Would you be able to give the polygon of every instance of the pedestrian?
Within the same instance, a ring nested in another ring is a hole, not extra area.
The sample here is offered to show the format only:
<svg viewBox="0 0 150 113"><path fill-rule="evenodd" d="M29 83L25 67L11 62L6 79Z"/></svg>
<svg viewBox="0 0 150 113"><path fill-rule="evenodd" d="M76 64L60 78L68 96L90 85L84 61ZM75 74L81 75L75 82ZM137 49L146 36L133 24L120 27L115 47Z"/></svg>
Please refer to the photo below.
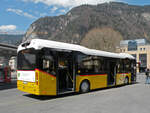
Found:
<svg viewBox="0 0 150 113"><path fill-rule="evenodd" d="M149 84L150 82L150 75L149 74L150 70L147 68L145 71L146 76L146 80L145 84Z"/></svg>

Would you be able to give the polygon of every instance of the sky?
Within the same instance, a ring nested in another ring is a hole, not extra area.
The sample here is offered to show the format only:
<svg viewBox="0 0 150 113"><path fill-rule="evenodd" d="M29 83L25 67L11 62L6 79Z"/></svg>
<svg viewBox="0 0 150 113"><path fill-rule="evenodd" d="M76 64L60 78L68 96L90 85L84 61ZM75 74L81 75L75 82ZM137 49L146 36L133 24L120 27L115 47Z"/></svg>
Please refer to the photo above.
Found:
<svg viewBox="0 0 150 113"><path fill-rule="evenodd" d="M0 0L0 33L25 33L26 31L29 27L34 21L41 17L48 16L56 16L60 15L65 14L72 8L83 4L89 4L94 5L112 1L119 2L123 2L134 5L150 5L150 0Z"/></svg>

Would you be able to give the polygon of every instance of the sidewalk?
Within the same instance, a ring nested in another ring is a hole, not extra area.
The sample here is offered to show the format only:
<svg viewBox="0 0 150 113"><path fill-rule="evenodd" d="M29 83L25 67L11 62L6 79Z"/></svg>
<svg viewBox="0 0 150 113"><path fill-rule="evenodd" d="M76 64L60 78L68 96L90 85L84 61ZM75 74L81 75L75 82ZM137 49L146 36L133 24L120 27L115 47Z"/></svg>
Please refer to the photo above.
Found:
<svg viewBox="0 0 150 113"><path fill-rule="evenodd" d="M143 84L145 83L146 77L145 73L137 73L137 82L139 82Z"/></svg>
<svg viewBox="0 0 150 113"><path fill-rule="evenodd" d="M17 88L17 80L16 79L12 79L11 82L12 83L0 83L0 90L10 89L13 88Z"/></svg>

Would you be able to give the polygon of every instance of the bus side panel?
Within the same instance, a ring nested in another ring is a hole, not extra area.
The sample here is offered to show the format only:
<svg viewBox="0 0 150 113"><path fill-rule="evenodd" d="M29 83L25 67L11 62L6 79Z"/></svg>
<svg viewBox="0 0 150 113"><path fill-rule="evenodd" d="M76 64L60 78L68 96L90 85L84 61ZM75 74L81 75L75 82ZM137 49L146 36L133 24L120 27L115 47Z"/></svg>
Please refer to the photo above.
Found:
<svg viewBox="0 0 150 113"><path fill-rule="evenodd" d="M90 89L93 90L94 89L107 87L107 74L102 74L104 75L86 75L76 76L76 92L79 92L80 88L80 86L83 80L88 80L90 83Z"/></svg>
<svg viewBox="0 0 150 113"><path fill-rule="evenodd" d="M129 79L129 83L131 83L131 73L119 73L121 74L118 73L116 77L116 85L120 85L124 84L125 78L128 77Z"/></svg>
<svg viewBox="0 0 150 113"><path fill-rule="evenodd" d="M116 77L116 85L119 85L124 84L125 76L126 75L122 73L118 73Z"/></svg>
<svg viewBox="0 0 150 113"><path fill-rule="evenodd" d="M56 77L45 72L39 71L41 70L36 70L37 74L38 72L39 78L39 83L38 81L39 85L39 89L40 93L38 94L43 95L56 95Z"/></svg>
<svg viewBox="0 0 150 113"><path fill-rule="evenodd" d="M18 90L32 94L37 95L39 95L39 86L37 85L33 82L24 82L26 81L17 80L17 86Z"/></svg>

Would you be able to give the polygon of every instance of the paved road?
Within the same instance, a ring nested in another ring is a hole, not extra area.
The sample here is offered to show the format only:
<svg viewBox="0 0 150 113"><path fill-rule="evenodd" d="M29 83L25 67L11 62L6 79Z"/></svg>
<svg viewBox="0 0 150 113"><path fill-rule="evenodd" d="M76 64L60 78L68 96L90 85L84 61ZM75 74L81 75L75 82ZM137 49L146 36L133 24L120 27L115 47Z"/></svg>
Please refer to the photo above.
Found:
<svg viewBox="0 0 150 113"><path fill-rule="evenodd" d="M10 89L4 89L0 91L0 113L150 113L150 85L146 84L144 84L144 80L145 80L144 76L142 74L138 76L138 83L136 84L125 86L94 91L84 94L75 94L63 95L56 97L39 97L20 92L15 88L14 87Z"/></svg>

